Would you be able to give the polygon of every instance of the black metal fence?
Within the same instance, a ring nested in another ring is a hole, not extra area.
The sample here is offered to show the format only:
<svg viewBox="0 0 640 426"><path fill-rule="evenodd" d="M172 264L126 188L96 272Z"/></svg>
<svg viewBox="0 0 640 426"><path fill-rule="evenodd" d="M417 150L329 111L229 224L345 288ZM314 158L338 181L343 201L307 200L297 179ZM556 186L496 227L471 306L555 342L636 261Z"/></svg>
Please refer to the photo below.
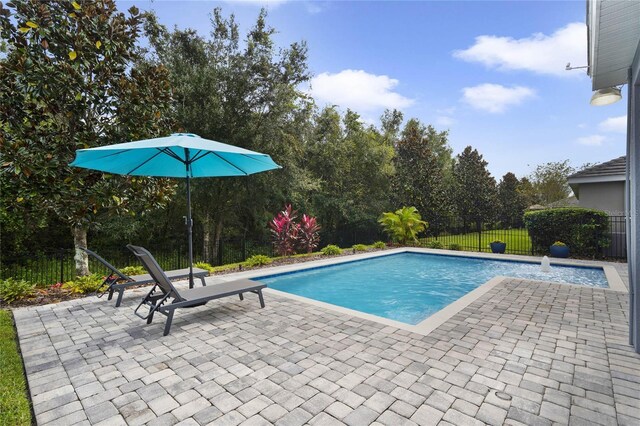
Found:
<svg viewBox="0 0 640 426"><path fill-rule="evenodd" d="M483 224L479 229L474 225L458 223L450 223L445 226L440 226L437 235L430 235L420 240L421 245L447 249L481 252L490 252L490 242L500 240L507 244L506 253L529 255L534 254L527 230L521 227L510 227L498 224ZM72 280L75 276L74 250L61 249L16 257L1 256L0 261L0 279L12 277L43 285L47 285ZM276 255L270 241L239 238L221 240L218 245L212 244L208 247L198 243L194 248L194 262L205 262L214 266L241 262L254 255L260 254L272 257ZM378 240L386 240L379 229L345 230L331 234L323 234L321 246L332 243L346 248L358 243L369 244ZM154 255L162 267L168 270L184 268L189 265L185 241L176 241L170 246L151 246L147 247ZM609 222L610 245L603 249L603 257L626 260L626 227L625 218L621 216L611 216ZM132 253L123 245L118 247L90 247L119 268L139 265ZM102 274L108 271L100 264L90 257L89 265L92 272ZM435 226L429 232L434 232Z"/></svg>

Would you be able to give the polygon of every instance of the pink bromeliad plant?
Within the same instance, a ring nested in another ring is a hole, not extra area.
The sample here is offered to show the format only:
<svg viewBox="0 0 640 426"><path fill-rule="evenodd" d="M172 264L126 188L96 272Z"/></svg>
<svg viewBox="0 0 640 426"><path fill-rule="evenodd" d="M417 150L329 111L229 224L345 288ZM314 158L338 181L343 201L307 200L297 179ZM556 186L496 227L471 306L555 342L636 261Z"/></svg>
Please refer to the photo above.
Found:
<svg viewBox="0 0 640 426"><path fill-rule="evenodd" d="M278 213L269 223L273 242L276 252L281 256L288 256L294 254L299 250L309 253L319 245L319 233L320 227L317 223L316 218L303 214L301 221L297 222L297 211L293 210L291 205L285 205L284 210Z"/></svg>
<svg viewBox="0 0 640 426"><path fill-rule="evenodd" d="M316 218L303 214L299 227L298 238L300 249L308 253L310 253L319 246L320 239L319 232L321 228L317 223Z"/></svg>

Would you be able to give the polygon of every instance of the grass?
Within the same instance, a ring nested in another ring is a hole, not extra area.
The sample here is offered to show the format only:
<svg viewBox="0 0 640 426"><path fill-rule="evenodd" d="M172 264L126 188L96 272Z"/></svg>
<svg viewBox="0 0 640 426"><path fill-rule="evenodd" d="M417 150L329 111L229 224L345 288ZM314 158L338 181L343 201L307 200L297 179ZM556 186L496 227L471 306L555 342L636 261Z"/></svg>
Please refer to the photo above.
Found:
<svg viewBox="0 0 640 426"><path fill-rule="evenodd" d="M507 230L499 230L483 231L481 234L480 251L487 252L491 251L489 244L493 241L500 240L506 243L506 253L515 254L531 254L531 241L526 229L511 229ZM478 251L478 232L471 233L454 235L441 236L436 239L435 237L426 238L419 240L423 244L433 241L440 241L446 250L450 244L459 244L464 251Z"/></svg>
<svg viewBox="0 0 640 426"><path fill-rule="evenodd" d="M18 350L11 312L6 310L0 310L0 425L30 425L32 421L30 406L26 390L26 384L21 357Z"/></svg>

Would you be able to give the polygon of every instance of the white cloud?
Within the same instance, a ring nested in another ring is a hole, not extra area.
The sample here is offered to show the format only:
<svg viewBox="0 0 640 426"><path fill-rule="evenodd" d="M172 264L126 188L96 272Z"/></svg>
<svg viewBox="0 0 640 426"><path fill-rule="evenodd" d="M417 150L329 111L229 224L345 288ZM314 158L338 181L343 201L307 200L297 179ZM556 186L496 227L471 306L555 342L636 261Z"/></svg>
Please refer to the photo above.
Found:
<svg viewBox="0 0 640 426"><path fill-rule="evenodd" d="M534 90L523 86L518 86L508 87L497 84L487 84L489 83L471 87L467 87L463 89L463 101L477 109L492 113L499 113L504 112L507 107L520 104L526 100L535 96Z"/></svg>
<svg viewBox="0 0 640 426"><path fill-rule="evenodd" d="M470 62L478 62L490 68L496 68L500 70L524 70L546 75L567 76L584 75L579 71L566 71L565 67L568 61L574 66L581 66L586 64L587 58L587 32L585 23L571 23L549 35L536 33L528 37L518 39L491 35L484 35L476 37L474 45L465 50L457 50L452 54L457 58Z"/></svg>
<svg viewBox="0 0 640 426"><path fill-rule="evenodd" d="M250 5L269 6L274 8L282 4L287 2L289 0L225 0L229 3L234 3Z"/></svg>
<svg viewBox="0 0 640 426"><path fill-rule="evenodd" d="M589 135L591 136L586 136L578 138L577 141L578 144L589 146L601 146L606 139L607 138L601 135Z"/></svg>
<svg viewBox="0 0 640 426"><path fill-rule="evenodd" d="M455 122L455 121L452 117L444 116L439 116L437 117L436 118L436 124L437 124L444 127L448 127L452 126Z"/></svg>
<svg viewBox="0 0 640 426"><path fill-rule="evenodd" d="M627 115L622 115L624 116L611 117L603 121L599 124L599 128L601 131L622 133L626 133L627 129Z"/></svg>
<svg viewBox="0 0 640 426"><path fill-rule="evenodd" d="M359 112L373 111L384 108L399 109L412 105L414 101L394 91L399 81L384 75L377 75L368 73L362 70L353 70L347 69L335 74L325 73L320 74L311 80L310 94L318 101L333 104Z"/></svg>

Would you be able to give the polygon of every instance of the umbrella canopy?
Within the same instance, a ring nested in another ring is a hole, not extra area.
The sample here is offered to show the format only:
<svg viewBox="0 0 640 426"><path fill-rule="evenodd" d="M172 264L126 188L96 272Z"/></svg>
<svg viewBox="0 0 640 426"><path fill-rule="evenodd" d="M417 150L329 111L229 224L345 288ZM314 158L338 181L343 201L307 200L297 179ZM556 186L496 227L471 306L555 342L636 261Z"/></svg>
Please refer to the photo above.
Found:
<svg viewBox="0 0 640 426"><path fill-rule="evenodd" d="M209 177L242 176L280 168L269 155L255 152L238 147L202 138L197 135L188 133L177 133L170 136L80 150L76 151L76 159L69 165L116 174L128 175L184 178L189 177Z"/></svg>
<svg viewBox="0 0 640 426"><path fill-rule="evenodd" d="M218 177L243 176L279 168L269 155L202 138L197 135L188 133L177 133L169 136L86 149L76 150L76 159L69 165L77 167L124 175L187 178L187 220L190 273L189 284L193 288L193 257L190 179L197 177Z"/></svg>

